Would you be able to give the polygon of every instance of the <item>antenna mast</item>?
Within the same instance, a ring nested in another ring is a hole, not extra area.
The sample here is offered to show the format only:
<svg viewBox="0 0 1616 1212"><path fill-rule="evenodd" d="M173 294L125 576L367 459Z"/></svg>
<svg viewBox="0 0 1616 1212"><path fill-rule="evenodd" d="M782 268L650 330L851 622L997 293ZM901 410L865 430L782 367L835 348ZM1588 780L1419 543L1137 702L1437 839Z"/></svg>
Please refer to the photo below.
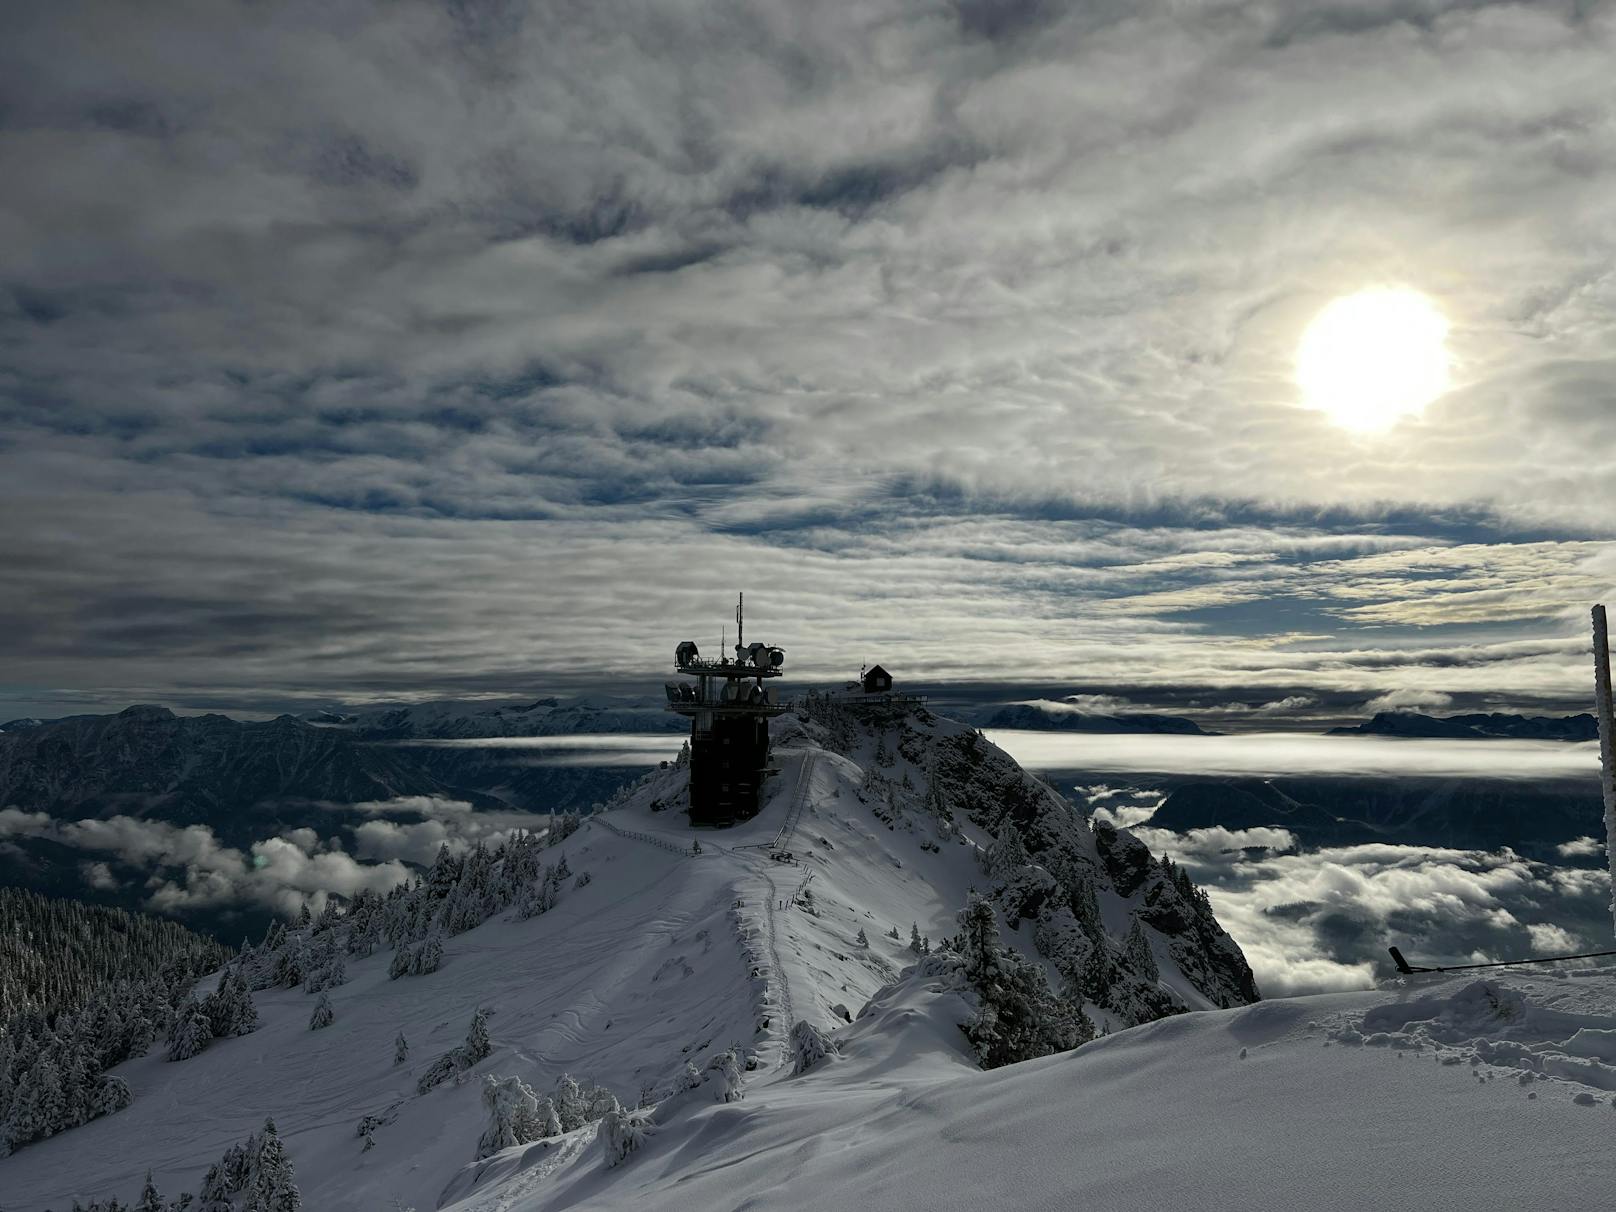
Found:
<svg viewBox="0 0 1616 1212"><path fill-rule="evenodd" d="M1593 639L1597 710L1600 736L1602 787L1607 835L1607 858L1616 873L1616 734L1616 712L1613 708L1607 620L1603 604L1592 607ZM1616 889L1613 889L1612 912L1616 920Z"/></svg>
<svg viewBox="0 0 1616 1212"><path fill-rule="evenodd" d="M735 616L737 625L737 650L744 648L743 606L744 602L744 593L738 593L738 599Z"/></svg>

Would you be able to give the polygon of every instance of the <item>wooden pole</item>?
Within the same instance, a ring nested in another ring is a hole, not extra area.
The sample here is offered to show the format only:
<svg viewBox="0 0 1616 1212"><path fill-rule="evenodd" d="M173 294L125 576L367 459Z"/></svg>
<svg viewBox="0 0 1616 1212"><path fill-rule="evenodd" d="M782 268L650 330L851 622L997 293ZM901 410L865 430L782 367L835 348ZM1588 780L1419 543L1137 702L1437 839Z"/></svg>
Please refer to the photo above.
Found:
<svg viewBox="0 0 1616 1212"><path fill-rule="evenodd" d="M1602 791L1605 817L1607 853L1612 872L1612 904L1613 926L1616 926L1616 711L1613 706L1608 629L1605 607L1599 603L1592 608L1593 640L1597 707L1600 741Z"/></svg>

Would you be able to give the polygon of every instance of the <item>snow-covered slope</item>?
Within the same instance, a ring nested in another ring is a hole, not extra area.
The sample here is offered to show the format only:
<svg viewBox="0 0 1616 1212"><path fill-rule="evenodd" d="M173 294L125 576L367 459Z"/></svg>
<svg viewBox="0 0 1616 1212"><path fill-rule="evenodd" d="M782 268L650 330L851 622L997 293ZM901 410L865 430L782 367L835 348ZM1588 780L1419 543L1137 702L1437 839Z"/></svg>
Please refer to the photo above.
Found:
<svg viewBox="0 0 1616 1212"><path fill-rule="evenodd" d="M461 1212L589 1207L905 1208L1226 1206L1279 1207L1448 1206L1445 1193L1481 1191L1480 1167L1510 1140L1528 1139L1577 1166L1526 1163L1549 1208L1567 1192L1613 1176L1592 1145L1609 1138L1616 1059L1605 1050L1613 984L1601 976L1544 980L1488 1019L1486 997L1449 982L1405 1019L1375 1007L1409 1000L1403 991L1241 1007L1243 960L1175 879L1122 830L1092 833L1064 804L968 728L923 718L855 726L831 713L819 722L782 728L765 811L741 828L692 833L680 813L682 770L656 771L558 847L575 875L552 910L523 921L509 911L446 941L439 971L389 980L389 953L347 961L347 982L329 991L335 1022L310 1031L314 998L292 988L257 992L261 1028L175 1063L154 1054L120 1067L135 1104L0 1160L0 1207L25 1212L111 1195L132 1199L149 1165L164 1192L197 1191L204 1169L273 1114L310 1212L451 1207ZM934 943L949 932L973 885L1005 909L1004 940L1050 968L1110 968L1118 1005L1090 1010L1116 1032L1073 1053L981 1073L958 1026L972 1009L945 956L916 961L907 944L911 922ZM482 1083L492 1073L550 1092L564 1073L608 1087L626 1107L647 1103L644 1144L621 1165L607 1168L600 1136L632 1136L626 1117L476 1157L487 1119ZM416 1083L432 1061L460 1043L476 1010L487 1010L492 1051L464 1076L420 1094ZM1551 1076L1526 1089L1430 1059L1469 1055L1465 1032L1502 1040L1518 1027L1558 1051L1491 1044L1486 1068L1512 1075L1535 1065ZM828 1035L837 1051L796 1075L787 1032L800 1019ZM721 1103L710 1062L732 1048L746 1065L741 1100ZM1150 988L1164 1005L1235 1006L1122 1029L1151 1004ZM1136 921L1161 977L1151 984L1124 965ZM1102 931L1087 933L1067 888L1092 891ZM410 1058L395 1065L394 1038L404 1032ZM1531 1012L1527 1002L1589 1018ZM357 1128L375 1116L368 1150ZM1598 1108L1570 1101L1597 1089Z"/></svg>
<svg viewBox="0 0 1616 1212"><path fill-rule="evenodd" d="M1073 1052L982 1073L960 1053L947 1027L959 1010L940 982L915 979L885 995L862 1021L841 1031L841 1052L800 1076L783 1070L757 1081L739 1105L696 1100L672 1113L627 1163L608 1170L595 1147L556 1160L555 1146L537 1145L504 1154L505 1181L453 1204L454 1212L741 1208L830 1212L974 1210L1240 1208L1263 1212L1393 1209L1574 1209L1606 1206L1616 1180L1616 978L1608 968L1479 981L1450 977L1382 991L1280 1001L1161 1020L1100 1039Z"/></svg>

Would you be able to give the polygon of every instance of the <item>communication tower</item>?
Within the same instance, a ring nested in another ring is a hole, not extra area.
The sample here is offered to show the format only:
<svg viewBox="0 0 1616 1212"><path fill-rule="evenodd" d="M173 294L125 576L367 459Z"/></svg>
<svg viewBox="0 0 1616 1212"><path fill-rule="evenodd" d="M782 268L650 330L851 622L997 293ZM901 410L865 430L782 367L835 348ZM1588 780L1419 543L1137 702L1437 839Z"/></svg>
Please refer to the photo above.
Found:
<svg viewBox="0 0 1616 1212"><path fill-rule="evenodd" d="M736 607L737 638L733 660L723 655L716 661L702 658L695 643L687 640L676 646L675 672L696 681L666 683L667 710L691 718L690 817L693 824L728 825L755 815L760 808L760 794L769 754L768 719L788 711L764 685L766 679L782 676L784 650L758 642L744 643L743 594Z"/></svg>

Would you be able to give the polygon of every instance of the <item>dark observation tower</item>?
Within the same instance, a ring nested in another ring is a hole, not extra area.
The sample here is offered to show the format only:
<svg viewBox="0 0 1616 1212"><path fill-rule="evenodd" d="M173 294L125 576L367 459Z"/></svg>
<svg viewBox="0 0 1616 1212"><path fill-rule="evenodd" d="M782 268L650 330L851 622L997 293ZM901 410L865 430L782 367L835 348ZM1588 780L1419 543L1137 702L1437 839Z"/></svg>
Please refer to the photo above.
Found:
<svg viewBox="0 0 1616 1212"><path fill-rule="evenodd" d="M784 650L760 643L744 644L743 595L736 608L737 638L733 659L703 660L695 643L687 640L676 647L676 672L697 682L667 682L668 710L692 719L690 746L690 819L692 824L729 825L752 817L759 811L761 790L769 755L768 718L788 711L764 685L764 680L782 675Z"/></svg>

